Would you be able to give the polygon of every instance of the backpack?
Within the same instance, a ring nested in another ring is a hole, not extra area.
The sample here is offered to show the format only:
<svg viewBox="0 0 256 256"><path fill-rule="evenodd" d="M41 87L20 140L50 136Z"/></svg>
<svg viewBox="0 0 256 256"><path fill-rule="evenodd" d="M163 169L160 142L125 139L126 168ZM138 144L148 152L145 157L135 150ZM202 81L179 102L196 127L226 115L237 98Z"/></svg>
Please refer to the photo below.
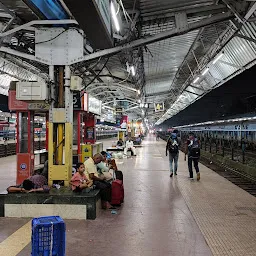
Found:
<svg viewBox="0 0 256 256"><path fill-rule="evenodd" d="M195 139L191 142L193 143L188 146L189 148L189 156L193 158L199 158L200 156L200 150L199 141L196 139Z"/></svg>
<svg viewBox="0 0 256 256"><path fill-rule="evenodd" d="M168 149L170 154L177 154L179 151L179 147L178 142L175 138L174 140L170 139L169 140Z"/></svg>

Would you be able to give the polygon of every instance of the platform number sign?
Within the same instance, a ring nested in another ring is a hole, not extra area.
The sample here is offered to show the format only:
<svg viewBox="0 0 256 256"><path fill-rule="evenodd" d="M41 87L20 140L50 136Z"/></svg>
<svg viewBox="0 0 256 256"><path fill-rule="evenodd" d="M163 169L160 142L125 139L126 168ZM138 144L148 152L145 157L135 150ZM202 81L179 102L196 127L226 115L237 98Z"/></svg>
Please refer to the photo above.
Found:
<svg viewBox="0 0 256 256"><path fill-rule="evenodd" d="M164 103L156 103L154 104L155 108L155 112L163 112L164 110Z"/></svg>
<svg viewBox="0 0 256 256"><path fill-rule="evenodd" d="M20 166L21 170L26 170L27 169L27 165L24 163L23 162Z"/></svg>

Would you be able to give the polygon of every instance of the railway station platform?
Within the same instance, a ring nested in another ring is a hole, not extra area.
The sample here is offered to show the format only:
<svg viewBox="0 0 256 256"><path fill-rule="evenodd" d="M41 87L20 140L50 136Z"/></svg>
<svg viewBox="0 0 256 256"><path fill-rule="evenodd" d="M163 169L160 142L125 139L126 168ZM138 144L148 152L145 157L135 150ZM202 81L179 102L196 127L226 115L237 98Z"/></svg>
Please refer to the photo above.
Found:
<svg viewBox="0 0 256 256"><path fill-rule="evenodd" d="M118 168L124 172L125 198L125 203L113 216L110 211L102 211L99 217L94 221L66 220L66 255L113 255L128 256L132 255L155 256L160 255L169 256L205 256L216 255L249 256L256 255L256 198L241 189L209 169L200 164L201 176L200 182L189 180L188 175L187 164L184 160L184 155L180 153L178 176L171 178L169 176L168 157L165 156L165 141L155 141L155 137L149 136L143 142L142 147L137 149L139 156L126 159L117 160ZM30 255L31 226L30 219L18 218L0 218L0 255L12 256L17 255L21 256ZM15 156L0 159L0 192L15 181ZM111 140L104 141L104 149L111 145Z"/></svg>

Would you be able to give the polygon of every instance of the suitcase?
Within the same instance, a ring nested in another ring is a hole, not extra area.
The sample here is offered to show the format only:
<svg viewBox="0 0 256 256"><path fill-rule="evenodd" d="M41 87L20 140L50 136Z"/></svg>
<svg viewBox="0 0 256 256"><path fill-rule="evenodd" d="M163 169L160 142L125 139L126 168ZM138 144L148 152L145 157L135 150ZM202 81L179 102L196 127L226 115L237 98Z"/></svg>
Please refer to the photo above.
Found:
<svg viewBox="0 0 256 256"><path fill-rule="evenodd" d="M114 205L121 205L124 201L124 191L123 182L120 180L114 180L112 183L112 197L111 204Z"/></svg>
<svg viewBox="0 0 256 256"><path fill-rule="evenodd" d="M121 180L123 183L123 175L122 171L117 171L119 170L115 171L115 172L114 176L115 175L114 179Z"/></svg>

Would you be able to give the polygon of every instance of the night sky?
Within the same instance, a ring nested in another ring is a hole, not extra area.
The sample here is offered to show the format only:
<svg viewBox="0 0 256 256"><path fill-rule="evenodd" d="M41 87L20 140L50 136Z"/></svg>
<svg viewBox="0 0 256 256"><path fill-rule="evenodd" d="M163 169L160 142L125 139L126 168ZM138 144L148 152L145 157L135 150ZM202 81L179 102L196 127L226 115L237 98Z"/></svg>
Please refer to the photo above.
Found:
<svg viewBox="0 0 256 256"><path fill-rule="evenodd" d="M243 115L247 113L252 113L256 114L256 65L249 70L244 71L244 72L211 92L172 118L168 120L161 125L162 128L168 128L174 126L190 124L201 122L208 121L230 118Z"/></svg>

